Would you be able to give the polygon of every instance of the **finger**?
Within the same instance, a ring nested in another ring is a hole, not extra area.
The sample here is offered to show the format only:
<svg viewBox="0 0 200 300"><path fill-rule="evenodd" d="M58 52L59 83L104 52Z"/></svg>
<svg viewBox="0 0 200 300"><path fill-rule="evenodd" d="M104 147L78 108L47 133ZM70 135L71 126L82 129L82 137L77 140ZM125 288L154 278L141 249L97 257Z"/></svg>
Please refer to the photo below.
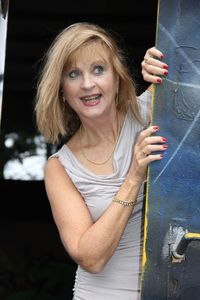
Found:
<svg viewBox="0 0 200 300"><path fill-rule="evenodd" d="M162 160L163 156L163 154L149 154L151 155L143 156L143 158L140 158L139 163L140 161L140 165L141 167L145 167L145 168L151 163L155 161Z"/></svg>
<svg viewBox="0 0 200 300"><path fill-rule="evenodd" d="M168 67L168 65L157 60L153 58L151 58L144 60L142 63L142 68L149 72L149 73L153 73L157 74L164 75L164 72L167 71Z"/></svg>
<svg viewBox="0 0 200 300"><path fill-rule="evenodd" d="M151 136L144 138L144 139L141 144L142 145L145 147L145 146L150 145L160 144L164 144L167 140L165 137L161 136Z"/></svg>
<svg viewBox="0 0 200 300"><path fill-rule="evenodd" d="M154 47L149 48L146 52L146 55L153 56L158 57L156 58L163 59L164 58L164 54L154 46Z"/></svg>
<svg viewBox="0 0 200 300"><path fill-rule="evenodd" d="M146 156L153 153L153 152L164 151L169 147L165 144L166 145L155 145L149 144L142 149L142 154Z"/></svg>
<svg viewBox="0 0 200 300"><path fill-rule="evenodd" d="M143 150L142 148L142 154L146 156L150 154L151 153L147 148L146 146Z"/></svg>
<svg viewBox="0 0 200 300"><path fill-rule="evenodd" d="M149 73L144 70L142 70L142 74L145 81L152 83L159 84L163 82L161 81L163 81L161 77L154 75Z"/></svg>
<svg viewBox="0 0 200 300"><path fill-rule="evenodd" d="M167 67L167 64L166 63L161 61L156 57L145 54L144 58L144 62L147 64L148 64L152 65L151 64L162 68L162 67L166 65Z"/></svg>
<svg viewBox="0 0 200 300"><path fill-rule="evenodd" d="M163 154L156 154L152 155L153 154L146 156L145 160L146 160L148 164L149 164L154 161L161 160L163 158Z"/></svg>
<svg viewBox="0 0 200 300"><path fill-rule="evenodd" d="M144 131L141 131L137 139L137 143L138 145L142 143L144 140L146 138L150 136L154 133L158 131L159 129L160 128L156 125L155 125L148 127L149 128L142 130Z"/></svg>

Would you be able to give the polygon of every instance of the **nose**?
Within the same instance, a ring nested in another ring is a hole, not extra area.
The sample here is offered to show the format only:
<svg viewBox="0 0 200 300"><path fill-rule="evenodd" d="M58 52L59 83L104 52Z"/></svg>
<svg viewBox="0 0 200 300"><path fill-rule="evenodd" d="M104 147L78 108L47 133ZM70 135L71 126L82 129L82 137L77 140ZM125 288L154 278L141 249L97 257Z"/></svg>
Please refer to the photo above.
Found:
<svg viewBox="0 0 200 300"><path fill-rule="evenodd" d="M83 76L82 84L82 88L86 89L90 89L94 87L95 85L95 83L92 76L87 74Z"/></svg>

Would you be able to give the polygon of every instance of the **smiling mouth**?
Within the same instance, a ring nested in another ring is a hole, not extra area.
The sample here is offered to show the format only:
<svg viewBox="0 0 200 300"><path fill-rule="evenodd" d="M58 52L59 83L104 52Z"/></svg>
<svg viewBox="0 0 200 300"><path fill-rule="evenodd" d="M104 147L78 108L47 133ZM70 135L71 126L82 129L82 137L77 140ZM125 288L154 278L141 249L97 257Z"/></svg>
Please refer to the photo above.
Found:
<svg viewBox="0 0 200 300"><path fill-rule="evenodd" d="M83 102L88 103L94 103L98 100L100 100L101 96L101 94L97 94L99 95L88 97L82 97L80 98Z"/></svg>

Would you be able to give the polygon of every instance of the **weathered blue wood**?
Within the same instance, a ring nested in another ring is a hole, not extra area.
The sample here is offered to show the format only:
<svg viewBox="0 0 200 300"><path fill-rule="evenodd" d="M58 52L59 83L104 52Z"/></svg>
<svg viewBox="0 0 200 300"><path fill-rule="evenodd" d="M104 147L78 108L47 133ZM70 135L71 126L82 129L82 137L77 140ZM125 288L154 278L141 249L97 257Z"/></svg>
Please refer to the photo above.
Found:
<svg viewBox="0 0 200 300"><path fill-rule="evenodd" d="M159 3L156 41L156 47L166 54L164 60L169 66L169 74L164 80L163 84L155 86L152 123L160 126L159 134L167 138L168 148L165 152L163 160L153 163L149 168L147 201L148 207L146 214L147 223L146 232L146 242L144 250L147 260L143 267L142 294L142 300L157 300L176 299L183 300L200 299L200 242L190 242L185 254L185 260L180 263L172 263L171 254L173 237L169 228L179 228L200 234L200 0L160 0Z"/></svg>

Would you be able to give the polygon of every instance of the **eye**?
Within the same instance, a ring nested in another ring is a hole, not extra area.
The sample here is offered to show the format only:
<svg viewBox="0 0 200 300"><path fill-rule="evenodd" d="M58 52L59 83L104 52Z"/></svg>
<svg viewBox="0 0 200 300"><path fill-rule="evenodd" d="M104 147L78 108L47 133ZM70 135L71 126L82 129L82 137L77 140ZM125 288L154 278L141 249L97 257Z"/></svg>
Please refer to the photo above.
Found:
<svg viewBox="0 0 200 300"><path fill-rule="evenodd" d="M69 79L74 79L80 75L80 72L77 70L73 70L69 72L68 71L67 77L71 78Z"/></svg>
<svg viewBox="0 0 200 300"><path fill-rule="evenodd" d="M94 67L94 73L98 75L103 73L104 71L104 67L100 65L98 65Z"/></svg>

